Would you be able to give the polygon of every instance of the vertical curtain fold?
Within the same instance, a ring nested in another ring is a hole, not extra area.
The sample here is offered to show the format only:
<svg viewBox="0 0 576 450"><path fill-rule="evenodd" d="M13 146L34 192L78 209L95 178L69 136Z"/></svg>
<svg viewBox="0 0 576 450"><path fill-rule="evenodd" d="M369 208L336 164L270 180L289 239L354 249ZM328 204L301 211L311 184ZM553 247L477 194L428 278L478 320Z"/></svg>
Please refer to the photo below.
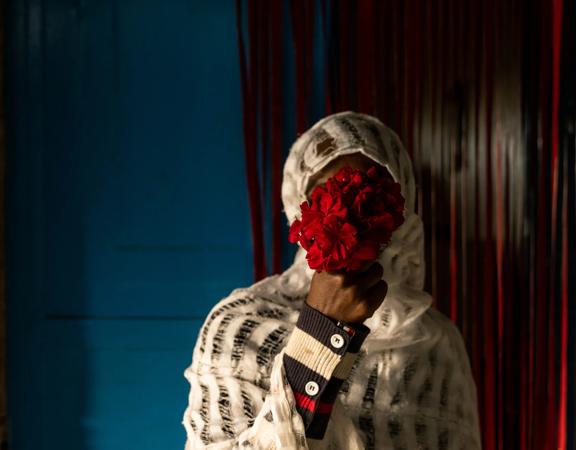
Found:
<svg viewBox="0 0 576 450"><path fill-rule="evenodd" d="M417 210L425 222L426 289L434 295L435 306L457 323L467 344L479 394L479 407L485 450L521 449L576 449L574 426L576 391L571 380L576 379L576 230L576 123L575 2L532 0L441 1L435 5L408 0L315 0L272 1L238 0L239 51L244 107L246 169L254 246L255 280L266 276L264 243L272 247L272 272L280 272L285 232L281 218L280 193L283 148L319 118L313 105L321 103L326 114L350 109L373 114L399 133L413 160L418 190ZM322 93L313 91L313 75L318 68L324 84ZM283 96L287 81L295 84L295 98ZM324 58L320 61L313 52L317 38ZM289 27L282 29L284 11L290 13ZM248 11L248 33L244 33L243 11ZM264 237L265 224L270 222L271 236ZM270 199L263 195L270 184ZM295 134L287 125L294 122ZM322 26L316 34L314 24Z"/></svg>
<svg viewBox="0 0 576 450"><path fill-rule="evenodd" d="M243 108L244 147L246 163L246 175L250 209L251 231L254 253L253 269L255 278L260 279L266 276L262 208L258 166L258 127L256 106L258 97L255 76L257 58L256 45L257 41L255 35L257 28L254 1L248 4L249 51L247 54L244 42L244 34L243 5L242 0L236 0L237 16L237 35L239 50L239 60Z"/></svg>

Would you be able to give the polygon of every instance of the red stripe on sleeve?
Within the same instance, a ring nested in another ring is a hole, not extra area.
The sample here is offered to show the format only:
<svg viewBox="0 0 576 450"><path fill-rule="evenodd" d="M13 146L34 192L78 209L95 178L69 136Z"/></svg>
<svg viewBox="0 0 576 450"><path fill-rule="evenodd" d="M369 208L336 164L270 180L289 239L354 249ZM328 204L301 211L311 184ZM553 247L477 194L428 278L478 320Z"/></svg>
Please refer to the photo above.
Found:
<svg viewBox="0 0 576 450"><path fill-rule="evenodd" d="M318 402L312 399L306 395L298 392L294 392L294 394L297 404L300 408L305 409L309 411L314 413L327 414L331 413L334 404L330 403Z"/></svg>

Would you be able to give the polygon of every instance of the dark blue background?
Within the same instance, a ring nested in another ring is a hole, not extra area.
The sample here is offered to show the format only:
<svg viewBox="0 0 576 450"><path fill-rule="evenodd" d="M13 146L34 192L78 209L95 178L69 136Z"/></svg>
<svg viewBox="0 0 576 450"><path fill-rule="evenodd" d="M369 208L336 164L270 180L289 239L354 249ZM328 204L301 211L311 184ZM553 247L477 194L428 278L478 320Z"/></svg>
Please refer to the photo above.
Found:
<svg viewBox="0 0 576 450"><path fill-rule="evenodd" d="M7 254L8 404L11 450L161 450L183 449L186 435L181 421L190 389L182 373L189 364L198 331L210 307L235 288L253 284L252 245L245 173L235 4L234 0L9 0L7 7ZM293 53L290 44L289 4L285 1L284 156L294 139ZM322 75L317 63L314 76L316 120L322 115ZM295 248L285 241L283 267L290 265ZM265 223L266 240L270 240L270 223ZM269 188L264 198L269 206Z"/></svg>
<svg viewBox="0 0 576 450"><path fill-rule="evenodd" d="M151 449L181 449L186 437L180 423L190 389L182 374L189 362L198 330L209 308L232 289L252 283L252 252L242 145L241 95L238 65L234 2L121 0L57 1L10 1L8 27L8 256L8 342L10 439L12 449Z"/></svg>

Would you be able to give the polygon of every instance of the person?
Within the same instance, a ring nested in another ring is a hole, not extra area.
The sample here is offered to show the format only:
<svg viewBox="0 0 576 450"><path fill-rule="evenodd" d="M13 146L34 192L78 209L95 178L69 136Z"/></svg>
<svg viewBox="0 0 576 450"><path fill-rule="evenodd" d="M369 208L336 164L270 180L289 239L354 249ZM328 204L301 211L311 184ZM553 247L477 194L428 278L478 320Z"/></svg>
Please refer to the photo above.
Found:
<svg viewBox="0 0 576 450"><path fill-rule="evenodd" d="M187 434L185 449L460 449L473 450L481 448L477 406L477 394L464 341L456 325L432 306L432 296L423 290L425 271L422 221L414 210L416 186L410 158L397 135L373 116L348 111L327 116L301 135L292 146L284 166L282 190L283 207L290 225L300 215L300 204L308 198L312 190L345 165L364 170L378 163L399 183L405 200L404 223L393 233L390 243L380 252L378 260L355 272L316 272L308 267L305 250L299 246L292 265L281 274L272 275L244 288L237 288L216 304L207 317L199 333L191 364L183 373L190 384L190 394L182 422Z"/></svg>

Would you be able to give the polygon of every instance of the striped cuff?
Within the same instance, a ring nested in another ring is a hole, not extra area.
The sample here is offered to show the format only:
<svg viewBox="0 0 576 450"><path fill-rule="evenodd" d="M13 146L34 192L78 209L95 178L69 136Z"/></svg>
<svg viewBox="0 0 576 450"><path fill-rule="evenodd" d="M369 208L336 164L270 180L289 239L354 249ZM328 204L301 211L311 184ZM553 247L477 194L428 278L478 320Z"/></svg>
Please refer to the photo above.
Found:
<svg viewBox="0 0 576 450"><path fill-rule="evenodd" d="M323 314L310 306L305 301L293 332L286 346L284 357L285 372L294 394L298 410L305 424L307 437L318 439L323 437L335 399L342 383L348 376L358 352L370 329L362 324L346 324L340 323Z"/></svg>

